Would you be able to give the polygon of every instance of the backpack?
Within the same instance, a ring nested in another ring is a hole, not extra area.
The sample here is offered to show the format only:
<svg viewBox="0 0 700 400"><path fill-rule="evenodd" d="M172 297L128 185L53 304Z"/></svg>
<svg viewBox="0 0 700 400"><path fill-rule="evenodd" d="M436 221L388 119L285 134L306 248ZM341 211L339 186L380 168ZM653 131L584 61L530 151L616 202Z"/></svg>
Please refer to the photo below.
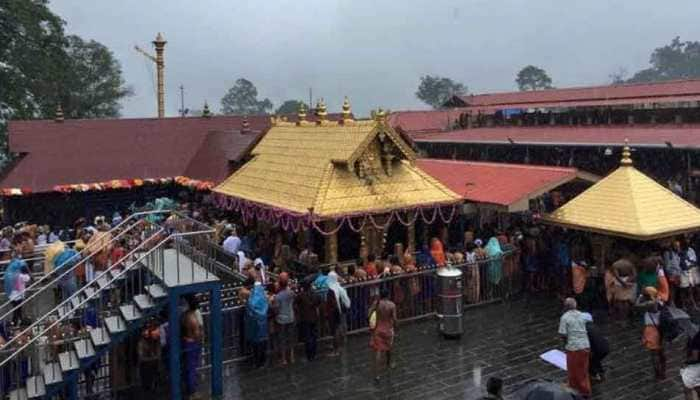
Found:
<svg viewBox="0 0 700 400"><path fill-rule="evenodd" d="M664 339L668 342L671 342L681 334L681 329L676 319L674 319L672 314L668 307L662 304L659 308L659 324L658 328L663 339Z"/></svg>

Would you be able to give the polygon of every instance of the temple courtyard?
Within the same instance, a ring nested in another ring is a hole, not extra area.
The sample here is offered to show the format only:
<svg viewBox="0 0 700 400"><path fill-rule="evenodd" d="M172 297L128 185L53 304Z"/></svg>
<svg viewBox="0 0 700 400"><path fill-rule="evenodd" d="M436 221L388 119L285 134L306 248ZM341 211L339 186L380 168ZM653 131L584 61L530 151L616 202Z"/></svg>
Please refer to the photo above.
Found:
<svg viewBox="0 0 700 400"><path fill-rule="evenodd" d="M343 355L335 358L324 356L310 363L298 358L295 364L287 368L277 366L254 370L245 363L227 365L224 372L224 399L283 399L287 400L338 399L477 399L484 395L485 382L491 375L504 378L506 399L513 399L512 392L528 380L540 378L563 382L567 379L565 373L539 359L538 355L548 350L562 346L557 331L560 308L553 299L540 299L527 303L521 300L506 304L494 304L466 310L467 332L460 340L444 340L436 331L434 319L404 323L399 328L395 354L396 365L378 384L372 380L372 354L368 346L368 335L362 334L349 336ZM668 352L669 361L667 379L661 382L654 381L649 357L640 344L641 325L636 317L632 322L608 322L604 311L593 314L597 324L610 340L611 354L606 358L607 381L594 385L594 399L674 400L683 398L678 370L685 357L685 342L675 343Z"/></svg>

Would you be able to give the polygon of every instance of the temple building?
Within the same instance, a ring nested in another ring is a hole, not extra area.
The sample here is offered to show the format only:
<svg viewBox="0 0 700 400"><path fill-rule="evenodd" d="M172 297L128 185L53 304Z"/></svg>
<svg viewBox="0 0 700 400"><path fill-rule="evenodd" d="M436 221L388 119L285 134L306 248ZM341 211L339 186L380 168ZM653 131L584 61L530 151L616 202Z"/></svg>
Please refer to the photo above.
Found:
<svg viewBox="0 0 700 400"><path fill-rule="evenodd" d="M421 153L428 157L490 162L501 162L574 167L603 176L615 170L619 161L612 156L623 147L626 138L635 149L635 162L640 170L687 198L696 201L699 193L700 157L700 80L682 80L665 82L554 89L522 92L491 93L454 97L445 105L447 109L417 113L399 112L394 118L398 131L402 132Z"/></svg>
<svg viewBox="0 0 700 400"><path fill-rule="evenodd" d="M274 118L271 128L253 150L249 161L212 191L220 194L219 201L222 206L239 212L250 220L262 221L288 230L301 231L313 230L324 237L324 261L333 262L338 260L338 233L343 229L343 238L354 237L359 246L359 255L379 254L383 251L391 226L404 225L406 236L397 238L409 248L415 248L415 222L419 219L426 223L442 220L447 223L455 213L461 197L416 166L416 154L388 124L383 111L378 111L372 120L355 120L351 117L349 104L346 99L343 108L343 117L338 121L326 120L326 107L321 101L316 108L317 122L307 122L305 112L301 110L297 123ZM346 254L340 258L356 258L358 254Z"/></svg>

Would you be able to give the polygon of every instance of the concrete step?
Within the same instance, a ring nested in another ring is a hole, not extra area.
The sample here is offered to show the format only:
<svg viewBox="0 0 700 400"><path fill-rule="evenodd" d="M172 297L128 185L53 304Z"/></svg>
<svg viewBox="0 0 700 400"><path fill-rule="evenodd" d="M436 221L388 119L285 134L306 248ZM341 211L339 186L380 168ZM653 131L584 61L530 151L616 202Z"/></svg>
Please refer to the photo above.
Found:
<svg viewBox="0 0 700 400"><path fill-rule="evenodd" d="M111 279L108 274L105 274L97 280L97 284L100 289L103 289L108 286Z"/></svg>
<svg viewBox="0 0 700 400"><path fill-rule="evenodd" d="M134 296L133 300L138 309L142 311L146 311L149 309L153 308L155 305L150 295L144 294L140 294L135 296Z"/></svg>
<svg viewBox="0 0 700 400"><path fill-rule="evenodd" d="M84 298L82 295L79 295L72 298L71 299L70 303L73 309L78 309L80 306L80 304Z"/></svg>
<svg viewBox="0 0 700 400"><path fill-rule="evenodd" d="M48 386L56 384L61 383L63 379L61 370L59 362L53 362L48 364L44 365L43 372L43 377L45 385Z"/></svg>
<svg viewBox="0 0 700 400"><path fill-rule="evenodd" d="M76 354L79 360L85 360L94 357L96 353L93 345L91 339L87 338L78 340L74 343Z"/></svg>
<svg viewBox="0 0 700 400"><path fill-rule="evenodd" d="M9 400L28 400L28 397L27 390L23 388L21 388L10 392Z"/></svg>
<svg viewBox="0 0 700 400"><path fill-rule="evenodd" d="M90 331L90 337L95 347L100 347L108 345L110 342L110 335L106 328L97 328Z"/></svg>
<svg viewBox="0 0 700 400"><path fill-rule="evenodd" d="M142 316L142 314L134 304L127 304L119 307L122 316L127 323L130 323L139 320Z"/></svg>
<svg viewBox="0 0 700 400"><path fill-rule="evenodd" d="M105 326L110 335L113 335L125 332L127 328L127 324L121 316L116 315L105 318L104 323Z"/></svg>
<svg viewBox="0 0 700 400"><path fill-rule="evenodd" d="M59 317L62 319L70 315L73 310L73 305L69 302L59 307L58 310Z"/></svg>
<svg viewBox="0 0 700 400"><path fill-rule="evenodd" d="M62 372L66 373L67 372L75 370L79 368L79 363L77 355L75 351L71 350L59 354L59 363L61 367Z"/></svg>
<svg viewBox="0 0 700 400"><path fill-rule="evenodd" d="M89 287L86 287L83 293L85 297L86 298L87 298L93 295L96 291L92 286L87 286ZM90 300L94 300L97 298L93 298Z"/></svg>
<svg viewBox="0 0 700 400"><path fill-rule="evenodd" d="M26 384L27 398L30 399L41 398L46 394L46 390L43 376L33 376L28 378Z"/></svg>
<svg viewBox="0 0 700 400"><path fill-rule="evenodd" d="M167 293L163 287L157 284L151 284L153 285L146 286L146 290L151 297L156 300L167 297Z"/></svg>

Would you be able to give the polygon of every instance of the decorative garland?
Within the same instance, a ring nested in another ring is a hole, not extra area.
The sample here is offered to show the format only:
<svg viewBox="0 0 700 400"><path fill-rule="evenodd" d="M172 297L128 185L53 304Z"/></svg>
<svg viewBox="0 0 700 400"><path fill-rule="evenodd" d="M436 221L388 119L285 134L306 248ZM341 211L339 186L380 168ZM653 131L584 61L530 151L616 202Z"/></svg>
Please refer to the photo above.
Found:
<svg viewBox="0 0 700 400"><path fill-rule="evenodd" d="M178 177L139 179L123 179L92 183L57 185L53 186L52 191L62 193L73 193L95 191L101 191L121 189L130 189L147 185L169 184L174 183L178 185L196 190L203 191L211 190L216 185L212 182L193 179L182 176L176 176ZM30 189L9 188L7 189L0 189L0 196L20 196L32 194Z"/></svg>
<svg viewBox="0 0 700 400"><path fill-rule="evenodd" d="M318 217L311 214L294 212L277 207L272 207L243 199L230 197L219 193L214 193L213 203L220 208L240 213L245 223L256 219L282 228L283 230L297 232L312 227L325 236L336 234L346 224L354 233L360 233L365 227L368 220L376 230L384 230L388 228L395 218L401 225L408 226L414 224L420 216L425 224L433 224L439 216L441 221L447 224L456 216L458 205L435 205L424 207L417 207L413 209L399 209L380 214L388 215L386 222L379 225L375 219L376 213L358 214L349 215L333 219L337 224L335 228L327 231L320 225ZM413 218L402 219L401 213L407 213L413 211ZM353 219L361 218L363 223L358 227L353 224ZM447 217L442 209L449 206L451 209ZM427 219L425 210L432 209L432 215Z"/></svg>

